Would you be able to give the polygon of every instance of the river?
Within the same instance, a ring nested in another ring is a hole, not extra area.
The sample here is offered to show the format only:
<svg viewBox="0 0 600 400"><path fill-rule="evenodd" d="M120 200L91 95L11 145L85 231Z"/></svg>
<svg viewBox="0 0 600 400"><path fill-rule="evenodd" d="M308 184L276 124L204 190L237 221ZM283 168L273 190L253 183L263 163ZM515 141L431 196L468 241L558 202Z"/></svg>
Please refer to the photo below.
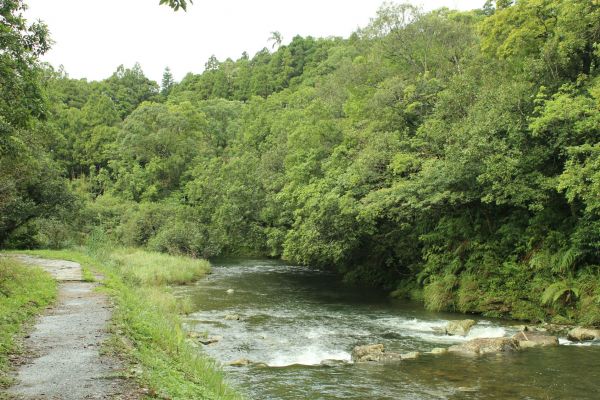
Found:
<svg viewBox="0 0 600 400"><path fill-rule="evenodd" d="M528 350L511 354L471 357L448 354L438 355L423 355L417 359L388 365L352 364L349 359L352 347L364 344L383 343L387 350L402 352L426 352L437 347L446 347L472 338L509 336L517 332L513 323L469 316L478 322L466 338L447 336L438 332L449 320L467 318L459 314L427 312L420 304L391 300L377 292L345 286L334 276L324 272L268 260L231 260L214 263L213 274L193 285L177 288L178 295L190 299L196 311L186 318L188 328L210 336L222 336L220 342L203 347L203 351L224 364L244 357L259 364L240 367L224 366L228 381L250 399L538 399L600 399L600 344L575 345L562 338L560 347Z"/></svg>

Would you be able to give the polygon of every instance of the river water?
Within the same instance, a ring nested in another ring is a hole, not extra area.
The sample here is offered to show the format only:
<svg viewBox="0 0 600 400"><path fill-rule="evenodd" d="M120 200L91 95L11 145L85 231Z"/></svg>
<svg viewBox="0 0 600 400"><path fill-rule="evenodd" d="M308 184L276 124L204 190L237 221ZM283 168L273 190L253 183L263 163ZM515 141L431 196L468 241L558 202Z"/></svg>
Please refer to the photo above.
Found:
<svg viewBox="0 0 600 400"><path fill-rule="evenodd" d="M191 300L197 310L186 319L188 328L203 334L223 337L218 343L202 347L203 351L224 364L244 357L258 364L241 367L224 366L228 381L249 399L545 399L600 399L600 343L576 345L562 338L558 348L532 349L512 354L469 357L448 354L438 355L423 355L417 359L388 365L352 364L349 359L352 348L357 345L383 343L387 350L402 352L426 352L437 347L446 347L472 338L510 336L516 332L511 323L475 317L478 322L466 338L443 335L438 330L446 325L449 320L467 318L459 314L427 312L418 304L391 300L377 292L343 286L336 277L325 272L263 260L229 260L215 263L212 274L193 285L176 289L178 294ZM231 319L235 314L240 320Z"/></svg>

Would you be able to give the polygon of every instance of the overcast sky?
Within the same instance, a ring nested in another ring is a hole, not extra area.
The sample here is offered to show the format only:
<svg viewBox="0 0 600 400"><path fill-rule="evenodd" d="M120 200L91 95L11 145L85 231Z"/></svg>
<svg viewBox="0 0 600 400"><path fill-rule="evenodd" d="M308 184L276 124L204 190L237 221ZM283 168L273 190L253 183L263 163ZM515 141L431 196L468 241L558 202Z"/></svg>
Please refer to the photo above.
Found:
<svg viewBox="0 0 600 400"><path fill-rule="evenodd" d="M31 20L41 19L49 26L55 45L43 59L58 67L62 64L71 77L98 80L110 76L121 63L130 68L136 61L140 63L146 75L160 82L164 68L169 66L178 81L188 72L201 72L207 59L214 54L221 60L230 57L236 60L244 50L251 55L267 45L271 31L280 31L286 44L296 35L321 37L332 36L348 37L358 27L365 26L381 4L381 0L196 0L187 13L180 11L176 13L166 6L158 6L159 0L25 0L29 7L26 16ZM429 9L445 6L462 9L480 8L486 0L416 0L411 2Z"/></svg>

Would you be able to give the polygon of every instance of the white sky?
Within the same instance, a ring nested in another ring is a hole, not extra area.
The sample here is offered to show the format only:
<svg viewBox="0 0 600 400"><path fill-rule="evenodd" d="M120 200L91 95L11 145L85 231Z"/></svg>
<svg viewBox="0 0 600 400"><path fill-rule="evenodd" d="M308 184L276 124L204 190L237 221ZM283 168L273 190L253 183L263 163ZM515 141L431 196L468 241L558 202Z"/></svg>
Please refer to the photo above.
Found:
<svg viewBox="0 0 600 400"><path fill-rule="evenodd" d="M41 19L49 26L54 44L52 50L42 58L57 67L62 64L71 77L98 80L110 76L120 64L130 67L138 61L147 76L159 82L165 67L169 66L178 81L188 72L201 72L207 59L214 54L220 60L230 57L237 60L244 50L252 55L267 45L271 31L280 31L286 44L296 35L320 37L335 36L348 37L356 28L365 26L381 4L383 0L196 0L187 13L180 11L176 13L166 6L158 6L159 0L25 0L29 7L26 15L29 20ZM463 9L480 8L486 0L415 0L410 2L431 10L442 6Z"/></svg>

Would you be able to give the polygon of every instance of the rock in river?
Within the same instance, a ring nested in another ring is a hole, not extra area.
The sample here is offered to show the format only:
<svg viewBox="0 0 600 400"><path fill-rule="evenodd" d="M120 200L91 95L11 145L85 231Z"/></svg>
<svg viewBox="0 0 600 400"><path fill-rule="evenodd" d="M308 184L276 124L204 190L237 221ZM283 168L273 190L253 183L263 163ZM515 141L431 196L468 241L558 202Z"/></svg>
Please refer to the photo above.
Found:
<svg viewBox="0 0 600 400"><path fill-rule="evenodd" d="M385 352L384 344L373 344L371 345L357 346L353 349L352 354L352 361L357 363L372 362L384 362L382 363L400 362L402 359L402 355L398 353L390 352Z"/></svg>
<svg viewBox="0 0 600 400"><path fill-rule="evenodd" d="M209 336L211 337L203 338L199 338L198 341L204 345L208 345L217 343L222 340L222 337L220 336Z"/></svg>
<svg viewBox="0 0 600 400"><path fill-rule="evenodd" d="M249 360L245 358L240 358L242 359L235 360L228 363L227 365L232 366L240 367L243 366L247 366L253 363Z"/></svg>
<svg viewBox="0 0 600 400"><path fill-rule="evenodd" d="M438 355L447 353L448 351L448 349L446 348L435 348L430 351L430 354Z"/></svg>
<svg viewBox="0 0 600 400"><path fill-rule="evenodd" d="M522 331L513 336L513 339L516 339L519 343L520 348L542 347L553 346L558 346L559 342L557 337L536 332L528 332Z"/></svg>
<svg viewBox="0 0 600 400"><path fill-rule="evenodd" d="M568 339L574 341L582 341L595 340L600 339L600 329L594 329L579 327L573 328L568 334Z"/></svg>
<svg viewBox="0 0 600 400"><path fill-rule="evenodd" d="M476 321L469 319L465 320L449 321L444 331L449 335L455 335L466 336L470 330L476 323Z"/></svg>
<svg viewBox="0 0 600 400"><path fill-rule="evenodd" d="M450 352L460 353L470 355L480 355L492 353L499 353L515 351L519 350L519 341L513 338L479 338L481 339L476 339L457 345L452 346L447 349Z"/></svg>

